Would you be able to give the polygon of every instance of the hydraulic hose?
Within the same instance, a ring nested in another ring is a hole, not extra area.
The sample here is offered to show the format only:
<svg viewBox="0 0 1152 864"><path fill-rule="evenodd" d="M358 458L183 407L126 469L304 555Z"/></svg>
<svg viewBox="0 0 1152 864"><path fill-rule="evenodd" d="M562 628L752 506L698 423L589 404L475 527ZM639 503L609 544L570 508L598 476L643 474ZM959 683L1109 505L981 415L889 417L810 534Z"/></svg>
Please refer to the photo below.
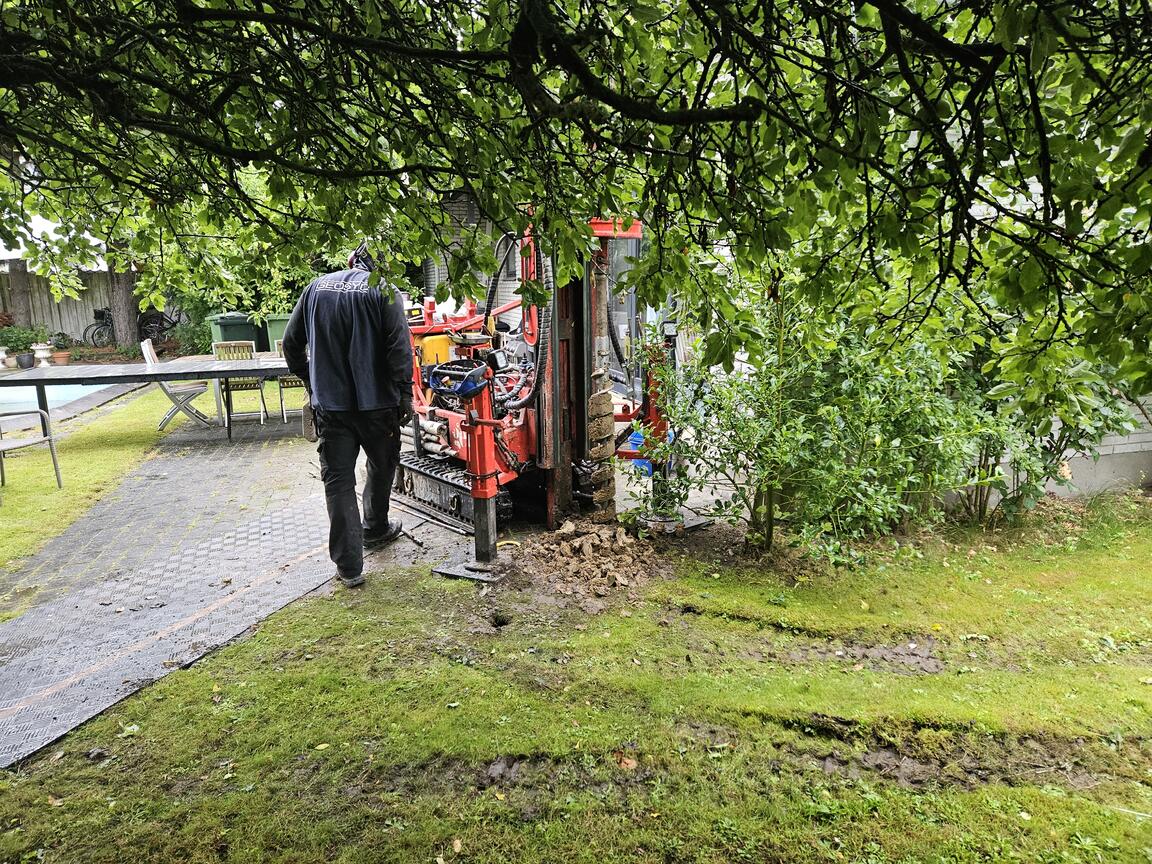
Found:
<svg viewBox="0 0 1152 864"><path fill-rule="evenodd" d="M496 295L501 273L504 269L511 251L515 248L519 238L513 234L507 233L502 236L500 243L507 241L507 247L500 261L489 282L484 308L485 320L491 318L491 311L494 307ZM493 331L488 335L494 335Z"/></svg>
<svg viewBox="0 0 1152 864"><path fill-rule="evenodd" d="M550 349L551 313L553 294L555 289L551 260L543 258L538 244L536 250L536 260L548 301L540 312L540 326L536 349L535 375L527 393L519 399L509 400L502 404L508 410L515 410L524 407L533 401L538 394L541 383L548 373Z"/></svg>
<svg viewBox="0 0 1152 864"><path fill-rule="evenodd" d="M424 280L423 293L425 297L435 296L438 279L438 265L436 259L432 257L428 257L423 260L422 265L423 276Z"/></svg>
<svg viewBox="0 0 1152 864"><path fill-rule="evenodd" d="M622 369L627 370L627 362L625 354L619 340L616 328L613 322L611 295L610 293L606 300L608 308L607 314L608 328L611 344L616 358Z"/></svg>

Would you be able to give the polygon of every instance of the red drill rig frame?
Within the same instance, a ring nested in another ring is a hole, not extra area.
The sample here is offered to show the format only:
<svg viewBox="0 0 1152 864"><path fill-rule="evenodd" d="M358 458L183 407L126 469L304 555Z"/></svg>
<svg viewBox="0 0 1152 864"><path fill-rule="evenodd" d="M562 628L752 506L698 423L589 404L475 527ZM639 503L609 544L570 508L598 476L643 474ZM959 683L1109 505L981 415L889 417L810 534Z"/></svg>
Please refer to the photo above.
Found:
<svg viewBox="0 0 1152 864"><path fill-rule="evenodd" d="M594 385L590 385L608 337L602 317L586 311L607 306L607 280L594 278L595 268L605 266L612 239L639 239L642 226L610 220L591 220L590 228L601 244L584 278L562 286L553 286L551 262L543 258L530 237L525 238L520 280L541 282L551 299L542 307L522 303L518 298L486 310L470 300L459 310L445 315L430 298L408 310L413 343L413 423L405 435L413 448L403 453L396 480L402 503L460 531L475 533L475 559L482 565L495 559L497 527L513 513L512 489L527 478L531 487L545 494L545 521L551 526L574 505L572 466L592 455L603 461L617 449L594 453L587 408ZM613 421L661 424L650 377L648 394L639 407L614 414ZM641 456L634 447L619 454L630 459ZM518 245L510 242L504 260ZM511 325L501 320L505 317L519 317Z"/></svg>

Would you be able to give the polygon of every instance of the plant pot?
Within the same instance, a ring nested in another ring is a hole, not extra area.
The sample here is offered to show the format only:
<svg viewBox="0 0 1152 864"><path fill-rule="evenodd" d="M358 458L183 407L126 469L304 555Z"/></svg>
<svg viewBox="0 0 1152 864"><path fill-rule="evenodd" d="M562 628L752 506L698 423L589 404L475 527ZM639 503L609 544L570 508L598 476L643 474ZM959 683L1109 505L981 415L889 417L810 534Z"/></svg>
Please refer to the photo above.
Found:
<svg viewBox="0 0 1152 864"><path fill-rule="evenodd" d="M31 352L27 352L16 355L15 360L19 369L29 369L33 367L35 360L35 355Z"/></svg>
<svg viewBox="0 0 1152 864"><path fill-rule="evenodd" d="M50 366L50 358L54 347L48 343L38 343L31 346L34 353L35 360L39 361L37 365L41 367L46 367Z"/></svg>
<svg viewBox="0 0 1152 864"><path fill-rule="evenodd" d="M17 367L17 361L16 356L12 355L8 355L4 357L3 362L4 367L12 369Z"/></svg>
<svg viewBox="0 0 1152 864"><path fill-rule="evenodd" d="M68 365L70 362L71 356L71 352L67 350L59 350L53 352L51 356L52 363L59 366Z"/></svg>

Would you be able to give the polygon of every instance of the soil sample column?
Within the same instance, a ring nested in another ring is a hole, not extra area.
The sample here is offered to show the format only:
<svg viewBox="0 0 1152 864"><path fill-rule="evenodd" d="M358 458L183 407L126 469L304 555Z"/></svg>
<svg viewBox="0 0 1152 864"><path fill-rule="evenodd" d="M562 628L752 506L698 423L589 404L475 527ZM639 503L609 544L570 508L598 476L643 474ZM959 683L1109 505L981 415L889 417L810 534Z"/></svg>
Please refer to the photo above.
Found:
<svg viewBox="0 0 1152 864"><path fill-rule="evenodd" d="M615 505L615 474L611 460L615 452L614 410L610 372L611 343L608 329L610 325L608 311L609 291L609 269L608 240L602 239L600 248L593 258L589 282L589 312L587 325L590 329L591 357L587 409L587 441L589 466L580 474L582 491L590 495L593 508L593 519L600 521L614 521L616 516Z"/></svg>

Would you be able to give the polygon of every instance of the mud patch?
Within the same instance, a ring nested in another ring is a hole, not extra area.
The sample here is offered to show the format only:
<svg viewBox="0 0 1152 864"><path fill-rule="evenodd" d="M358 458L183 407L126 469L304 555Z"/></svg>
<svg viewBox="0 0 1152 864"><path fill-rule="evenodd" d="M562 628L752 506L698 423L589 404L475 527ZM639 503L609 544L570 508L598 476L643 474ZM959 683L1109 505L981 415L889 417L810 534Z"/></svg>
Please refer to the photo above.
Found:
<svg viewBox="0 0 1152 864"><path fill-rule="evenodd" d="M1152 739L1131 739L1118 748L1114 742L1087 738L1063 738L1047 735L1020 736L897 722L872 724L866 727L846 719L813 714L806 719L780 721L804 735L799 745L783 747L791 763L801 768L854 779L866 776L878 777L906 788L953 786L970 788L995 782L1012 786L1054 784L1081 791L1108 781L1145 782L1152 765Z"/></svg>
<svg viewBox="0 0 1152 864"><path fill-rule="evenodd" d="M552 801L558 789L627 789L646 782L651 775L650 771L626 770L615 753L602 753L591 766L584 760L574 762L539 754L506 754L482 763L446 757L413 764L389 765L378 763L352 786L345 788L346 793L376 801L388 799L409 800L422 797L460 797L481 794L491 789L506 791L515 789L525 793L516 800L526 818L533 818L544 804Z"/></svg>
<svg viewBox="0 0 1152 864"><path fill-rule="evenodd" d="M924 636L892 645L869 645L851 642L836 641L823 643L813 643L792 648L782 658L788 662L798 663L815 662L831 662L848 664L854 669L879 669L910 674L936 674L945 670L945 663L935 653L937 642L930 636Z"/></svg>
<svg viewBox="0 0 1152 864"><path fill-rule="evenodd" d="M768 617L764 614L742 612L737 610L715 609L695 600L684 600L675 608L681 615L692 615L726 621L733 621L752 624L761 629L768 629L790 634L806 635L816 639L828 637L826 631L809 627L781 616L777 618Z"/></svg>
<svg viewBox="0 0 1152 864"><path fill-rule="evenodd" d="M911 789L959 788L972 789L985 785L1030 786L1053 785L1081 793L1103 783L1119 781L1145 783L1152 764L1152 739L1132 740L1119 749L1102 740L994 734L904 726L901 741L891 741L893 729L877 733L847 721L813 715L808 726L794 728L805 733L797 740L768 743L759 735L711 723L690 723L677 727L684 740L680 754L699 747L711 759L723 759L740 752L773 774L820 775L848 780L871 779ZM654 760L641 754L633 741L616 750L575 761L537 754L506 754L482 763L446 758L408 765L378 765L356 785L358 794L403 798L475 795L490 790L521 790L526 819L563 789L595 790L598 794L627 796L629 790L656 781L665 773L659 753Z"/></svg>

